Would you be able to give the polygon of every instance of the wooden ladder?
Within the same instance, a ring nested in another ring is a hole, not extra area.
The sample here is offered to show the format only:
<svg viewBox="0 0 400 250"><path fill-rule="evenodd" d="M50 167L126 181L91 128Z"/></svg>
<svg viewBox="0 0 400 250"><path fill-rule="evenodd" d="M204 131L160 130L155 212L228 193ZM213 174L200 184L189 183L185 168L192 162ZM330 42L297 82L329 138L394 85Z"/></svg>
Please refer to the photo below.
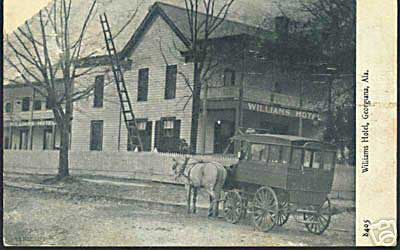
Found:
<svg viewBox="0 0 400 250"><path fill-rule="evenodd" d="M119 98L124 119L125 124L128 131L128 137L130 138L131 148L134 148L135 144L135 139L137 139L138 145L138 151L143 151L143 146L142 141L140 137L139 132L128 93L121 68L120 63L114 42L109 24L105 12L100 16L100 20L109 57L111 61L114 78L117 88Z"/></svg>

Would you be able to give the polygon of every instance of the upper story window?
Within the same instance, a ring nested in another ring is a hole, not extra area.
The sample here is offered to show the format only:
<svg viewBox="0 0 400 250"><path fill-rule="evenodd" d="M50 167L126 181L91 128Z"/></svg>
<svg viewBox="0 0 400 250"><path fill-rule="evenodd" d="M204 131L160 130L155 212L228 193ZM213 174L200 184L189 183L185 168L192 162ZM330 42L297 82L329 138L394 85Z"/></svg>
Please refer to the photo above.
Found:
<svg viewBox="0 0 400 250"><path fill-rule="evenodd" d="M40 100L34 100L33 103L33 110L38 111L36 110L41 110L42 105L42 101Z"/></svg>
<svg viewBox="0 0 400 250"><path fill-rule="evenodd" d="M149 69L147 68L142 68L144 69L139 69L138 78L138 92L137 101L147 101L148 91L148 85L149 73Z"/></svg>
<svg viewBox="0 0 400 250"><path fill-rule="evenodd" d="M277 93L281 93L282 91L282 84L279 82L275 82L273 87L273 91Z"/></svg>
<svg viewBox="0 0 400 250"><path fill-rule="evenodd" d="M46 97L45 104L45 108L47 109L51 109L51 107L50 102L48 97Z"/></svg>
<svg viewBox="0 0 400 250"><path fill-rule="evenodd" d="M7 104L6 102L5 108L5 112L8 113L12 112L12 105L9 101Z"/></svg>
<svg viewBox="0 0 400 250"><path fill-rule="evenodd" d="M22 104L21 111L29 111L30 109L30 97L24 97L22 100Z"/></svg>
<svg viewBox="0 0 400 250"><path fill-rule="evenodd" d="M235 71L231 69L225 69L224 74L224 86L234 86L235 84Z"/></svg>
<svg viewBox="0 0 400 250"><path fill-rule="evenodd" d="M174 99L176 95L176 89L177 71L177 65L168 65L166 69L166 75L165 94L165 99Z"/></svg>
<svg viewBox="0 0 400 250"><path fill-rule="evenodd" d="M103 103L104 85L104 76L102 75L100 75L95 77L94 96L94 100L93 107L103 107Z"/></svg>

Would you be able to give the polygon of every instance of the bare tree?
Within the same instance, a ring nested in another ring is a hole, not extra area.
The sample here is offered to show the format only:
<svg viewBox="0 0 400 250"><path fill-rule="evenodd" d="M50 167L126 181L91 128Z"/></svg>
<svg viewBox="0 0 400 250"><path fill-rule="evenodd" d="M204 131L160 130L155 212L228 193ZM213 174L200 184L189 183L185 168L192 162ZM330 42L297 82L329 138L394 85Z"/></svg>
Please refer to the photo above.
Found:
<svg viewBox="0 0 400 250"><path fill-rule="evenodd" d="M6 37L6 45L9 53L5 53L5 60L10 68L19 76L10 80L15 83L26 84L43 97L47 99L52 110L56 124L60 131L60 142L59 155L58 178L63 178L69 175L69 153L71 126L73 111L73 103L93 93L95 84L75 86L76 81L79 77L83 77L95 72L105 74L109 69L102 70L95 66L84 69L80 68L80 62L83 58L82 51L87 48L91 49L91 45L85 47L84 40L90 22L95 19L97 0L91 0L87 13L82 15L83 19L77 30L71 27L77 25L77 21L72 18L72 0L54 0L51 6L40 10L38 17L38 22L27 22L10 36ZM131 21L138 11L135 11L132 16L117 33L117 36ZM98 52L99 48L85 56L92 55Z"/></svg>
<svg viewBox="0 0 400 250"><path fill-rule="evenodd" d="M194 71L193 81L190 89L192 93L192 110L191 133L190 145L192 154L196 153L198 132L198 127L201 103L200 101L201 89L204 88L203 105L203 141L201 151L203 154L205 151L205 131L207 112L206 104L208 88L208 80L217 66L217 62L214 59L211 39L213 35L220 26L225 20L234 1L235 0L227 0L223 1L213 0L185 0L186 13L188 26L190 31L189 44L190 57L194 65L193 73Z"/></svg>

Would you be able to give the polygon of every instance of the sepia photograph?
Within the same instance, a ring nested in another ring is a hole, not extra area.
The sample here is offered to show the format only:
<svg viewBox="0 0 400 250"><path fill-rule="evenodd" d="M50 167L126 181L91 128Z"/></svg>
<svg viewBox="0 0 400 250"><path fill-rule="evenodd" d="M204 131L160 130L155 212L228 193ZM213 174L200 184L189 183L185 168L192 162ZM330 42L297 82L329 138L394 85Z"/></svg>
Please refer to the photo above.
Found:
<svg viewBox="0 0 400 250"><path fill-rule="evenodd" d="M3 245L8 246L356 246L356 171L369 172L368 147L362 152L356 150L356 138L368 143L369 123L356 128L356 83L359 76L356 71L356 0L351 0L103 0L58 0L18 1L4 0L2 115L3 189ZM363 94L363 119L369 115L370 95L367 87ZM361 78L368 82L368 70ZM355 155L363 161L359 168Z"/></svg>

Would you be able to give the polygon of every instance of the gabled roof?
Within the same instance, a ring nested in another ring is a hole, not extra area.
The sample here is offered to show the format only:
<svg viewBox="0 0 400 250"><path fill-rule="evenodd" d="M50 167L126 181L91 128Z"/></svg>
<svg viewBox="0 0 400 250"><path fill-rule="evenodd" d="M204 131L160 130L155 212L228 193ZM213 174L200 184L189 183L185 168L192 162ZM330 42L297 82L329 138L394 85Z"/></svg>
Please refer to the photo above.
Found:
<svg viewBox="0 0 400 250"><path fill-rule="evenodd" d="M188 48L190 44L190 38L191 36L189 23L187 17L187 12L185 8L161 2L155 2L150 8L147 14L134 33L119 53L120 59L122 60L133 52L143 35L146 29L149 27L156 17L160 16L169 26ZM236 21L225 19L217 29L211 34L210 39L229 37L241 35L246 35L255 36L261 33L264 35L270 35L272 32L261 28ZM94 60L95 60L97 64L106 64L110 61L104 55L100 56L88 58L84 58L85 64L89 63ZM206 15L203 13L198 11L198 18L199 22L205 21ZM200 33L200 39L202 36Z"/></svg>

